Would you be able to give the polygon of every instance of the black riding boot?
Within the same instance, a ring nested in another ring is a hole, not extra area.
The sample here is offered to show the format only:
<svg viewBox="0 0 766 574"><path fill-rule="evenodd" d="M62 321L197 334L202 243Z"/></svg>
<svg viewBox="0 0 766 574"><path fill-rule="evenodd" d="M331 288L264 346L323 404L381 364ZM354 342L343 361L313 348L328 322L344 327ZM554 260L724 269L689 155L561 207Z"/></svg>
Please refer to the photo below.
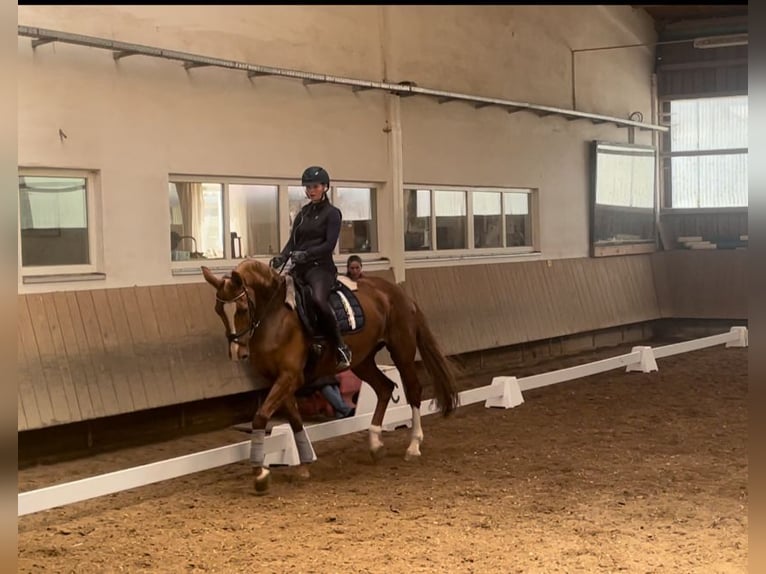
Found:
<svg viewBox="0 0 766 574"><path fill-rule="evenodd" d="M352 354L350 348L345 344L338 324L336 320L334 320L330 328L336 343L336 372L341 372L350 368L352 360Z"/></svg>

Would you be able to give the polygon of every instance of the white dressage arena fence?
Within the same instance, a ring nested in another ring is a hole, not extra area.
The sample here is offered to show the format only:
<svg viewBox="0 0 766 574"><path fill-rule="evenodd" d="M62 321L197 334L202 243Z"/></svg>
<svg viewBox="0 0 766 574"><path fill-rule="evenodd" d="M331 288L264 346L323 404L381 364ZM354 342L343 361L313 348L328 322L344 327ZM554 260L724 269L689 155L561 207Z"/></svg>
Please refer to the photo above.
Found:
<svg viewBox="0 0 766 574"><path fill-rule="evenodd" d="M18 517L140 487L175 478L247 460L250 453L250 439L238 443L83 479L24 492L18 494ZM727 347L748 347L748 332L746 327L734 327L726 333L654 348L646 346L634 347L630 353L568 368L521 378L510 376L495 377L490 385L459 392L459 406L484 402L486 407L511 408L524 403L523 392L624 367L628 371L650 372L658 370L656 359L716 346L723 344ZM357 414L353 417L306 426L308 437L314 442L362 431L369 429L375 402L374 393L365 382L360 391ZM293 434L287 424L275 425L265 441L265 466L298 465L299 461ZM395 392L384 419L384 428L392 429L410 423L412 412L405 400L396 401L397 396L404 399L403 392L399 395ZM430 399L422 402L421 411L423 416L438 412L434 400ZM382 370L401 388L401 380L394 367L382 366Z"/></svg>

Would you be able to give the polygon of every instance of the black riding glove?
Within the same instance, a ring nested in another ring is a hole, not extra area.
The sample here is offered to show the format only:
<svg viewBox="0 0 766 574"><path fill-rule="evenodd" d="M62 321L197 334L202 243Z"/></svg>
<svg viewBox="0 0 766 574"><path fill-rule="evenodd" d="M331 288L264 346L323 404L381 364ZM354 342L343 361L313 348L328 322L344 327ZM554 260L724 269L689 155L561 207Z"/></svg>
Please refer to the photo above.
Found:
<svg viewBox="0 0 766 574"><path fill-rule="evenodd" d="M273 257L270 261L270 266L276 269L282 267L284 263L284 258L280 255Z"/></svg>
<svg viewBox="0 0 766 574"><path fill-rule="evenodd" d="M309 256L308 252L304 251L295 251L292 255L293 261L297 264L301 264L305 263L309 260Z"/></svg>

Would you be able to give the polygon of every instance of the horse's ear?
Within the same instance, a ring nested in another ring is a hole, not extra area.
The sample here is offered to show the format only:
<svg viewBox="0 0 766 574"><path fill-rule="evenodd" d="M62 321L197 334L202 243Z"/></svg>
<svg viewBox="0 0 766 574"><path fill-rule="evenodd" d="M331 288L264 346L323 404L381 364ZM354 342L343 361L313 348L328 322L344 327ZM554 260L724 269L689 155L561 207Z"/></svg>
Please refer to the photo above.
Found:
<svg viewBox="0 0 766 574"><path fill-rule="evenodd" d="M218 289L224 284L224 280L219 278L212 273L208 267L202 265L201 269L204 277L207 282L215 288Z"/></svg>
<svg viewBox="0 0 766 574"><path fill-rule="evenodd" d="M231 281L233 286L238 289L244 286L244 282L241 276L238 271L234 270L231 274Z"/></svg>

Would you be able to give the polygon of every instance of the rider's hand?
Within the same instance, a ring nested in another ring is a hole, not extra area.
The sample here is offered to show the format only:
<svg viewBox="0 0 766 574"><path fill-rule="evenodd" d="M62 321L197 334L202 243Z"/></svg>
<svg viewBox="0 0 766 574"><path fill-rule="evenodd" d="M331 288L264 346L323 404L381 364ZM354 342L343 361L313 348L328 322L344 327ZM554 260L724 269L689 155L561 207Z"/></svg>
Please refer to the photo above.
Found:
<svg viewBox="0 0 766 574"><path fill-rule="evenodd" d="M293 261L297 264L301 264L307 262L309 258L308 252L304 251L295 251L292 255Z"/></svg>
<svg viewBox="0 0 766 574"><path fill-rule="evenodd" d="M270 261L270 266L276 269L282 267L284 263L284 258L280 255L273 257Z"/></svg>

